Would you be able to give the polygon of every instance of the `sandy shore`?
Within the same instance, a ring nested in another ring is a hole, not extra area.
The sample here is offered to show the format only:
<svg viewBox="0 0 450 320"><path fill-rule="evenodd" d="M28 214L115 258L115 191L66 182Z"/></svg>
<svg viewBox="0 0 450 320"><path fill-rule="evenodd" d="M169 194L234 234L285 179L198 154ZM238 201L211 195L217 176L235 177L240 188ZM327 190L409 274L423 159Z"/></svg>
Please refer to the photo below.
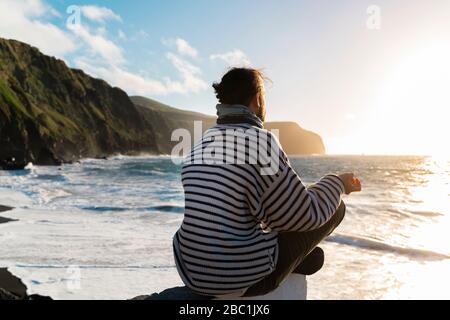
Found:
<svg viewBox="0 0 450 320"><path fill-rule="evenodd" d="M9 222L13 221L17 221L17 220L6 218L0 216L0 224ZM8 211L13 209L12 207L0 205L0 212L3 212Z"/></svg>

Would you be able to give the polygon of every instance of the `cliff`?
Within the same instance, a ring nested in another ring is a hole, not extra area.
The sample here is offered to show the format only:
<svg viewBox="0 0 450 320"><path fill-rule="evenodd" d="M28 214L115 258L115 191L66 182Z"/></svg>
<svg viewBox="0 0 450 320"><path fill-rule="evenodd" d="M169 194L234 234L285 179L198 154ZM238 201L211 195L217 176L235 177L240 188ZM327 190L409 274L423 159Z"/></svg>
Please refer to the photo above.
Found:
<svg viewBox="0 0 450 320"><path fill-rule="evenodd" d="M103 80L94 78L77 69L71 69L61 60L42 54L38 49L18 41L0 39L0 168L19 169L29 162L44 165L53 165L76 160L85 157L104 157L114 154L136 154L140 153L159 154L169 154L176 143L171 141L172 130L183 127L193 133L194 120L202 120L204 131L215 123L215 117L173 108L151 99L140 97L130 97L120 88L113 87ZM297 154L324 153L324 147L321 139L317 134L304 130L295 123L289 122L276 122L265 125L269 128L279 128L281 141L288 154Z"/></svg>
<svg viewBox="0 0 450 320"><path fill-rule="evenodd" d="M304 129L295 122L267 122L264 127L269 130L275 129L279 129L279 140L285 152L290 155L298 155L321 154L325 154L325 147L322 138L316 133Z"/></svg>
<svg viewBox="0 0 450 320"><path fill-rule="evenodd" d="M0 38L0 146L0 160L6 161L14 157L18 163L32 162L39 164L57 164L61 162L73 161L82 157L100 157L114 153L129 153L142 152L159 153L155 143L155 136L153 127L144 121L138 111L125 92L118 88L113 88L104 81L90 77L80 70L68 68L63 61L41 54L38 49L14 40L5 40Z"/></svg>
<svg viewBox="0 0 450 320"><path fill-rule="evenodd" d="M174 108L158 102L154 100L138 96L132 96L131 99L136 106L142 110L144 117L150 121L152 120L158 140L163 142L158 144L158 149L166 153L170 153L172 146L178 142L170 142L172 131L177 128L183 128L189 130L193 138L194 121L202 121L202 125L203 131L215 124L216 117L195 112L191 112ZM325 154L325 147L321 137L315 133L304 129L294 122L266 122L264 125L267 130L278 129L280 141L286 153L290 155Z"/></svg>
<svg viewBox="0 0 450 320"><path fill-rule="evenodd" d="M202 131L204 131L216 123L216 117L210 116L200 113L177 109L148 98L137 96L132 96L131 99L141 113L143 118L143 119L153 125L156 136L156 144L161 153L166 154L170 154L174 145L178 144L178 141L171 141L172 132L176 129L181 128L189 130L192 139L191 143L194 143L194 121L202 121Z"/></svg>

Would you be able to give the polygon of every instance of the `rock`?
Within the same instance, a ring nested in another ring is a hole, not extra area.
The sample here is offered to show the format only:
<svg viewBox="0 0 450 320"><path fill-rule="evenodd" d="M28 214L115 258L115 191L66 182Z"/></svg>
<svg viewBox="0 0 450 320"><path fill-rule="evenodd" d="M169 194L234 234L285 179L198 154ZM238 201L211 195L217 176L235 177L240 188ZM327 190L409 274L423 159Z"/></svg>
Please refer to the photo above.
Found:
<svg viewBox="0 0 450 320"><path fill-rule="evenodd" d="M9 298L15 300L24 300L27 295L27 288L20 279L12 274L5 268L0 268L0 287L2 294L3 299Z"/></svg>
<svg viewBox="0 0 450 320"><path fill-rule="evenodd" d="M5 290L1 288L0 289L0 300L22 300L21 298L12 293Z"/></svg>
<svg viewBox="0 0 450 320"><path fill-rule="evenodd" d="M11 300L53 300L51 297L38 295L35 294L27 296L29 295L27 295L23 297L20 297L16 295L1 288L0 289L0 301Z"/></svg>
<svg viewBox="0 0 450 320"><path fill-rule="evenodd" d="M27 163L25 159L18 160L17 161L15 157L8 157L5 159L0 159L0 169L3 170L22 170L26 168Z"/></svg>
<svg viewBox="0 0 450 320"><path fill-rule="evenodd" d="M14 222L19 220L17 220L8 218L2 217L0 215L0 224L11 222Z"/></svg>
<svg viewBox="0 0 450 320"><path fill-rule="evenodd" d="M159 293L154 293L150 295L144 295L133 298L130 300L209 300L213 298L211 297L199 295L195 293L185 286L175 287L167 289Z"/></svg>
<svg viewBox="0 0 450 320"><path fill-rule="evenodd" d="M0 216L0 224L16 221L18 221L18 220L7 218ZM8 211L13 209L12 207L0 205L0 212L3 212Z"/></svg>
<svg viewBox="0 0 450 320"><path fill-rule="evenodd" d="M8 211L14 209L13 207L8 206L0 205L0 212Z"/></svg>
<svg viewBox="0 0 450 320"><path fill-rule="evenodd" d="M217 298L199 295L193 292L188 287L175 287L167 289L159 293L154 293L150 295L146 295L138 296L130 300L210 300L214 299L221 300L307 300L307 284L306 275L291 273L280 286L268 294L251 297L240 297L231 295Z"/></svg>
<svg viewBox="0 0 450 320"><path fill-rule="evenodd" d="M305 275L292 273L280 284L280 286L273 291L265 295L241 298L236 299L243 300L307 300L307 281Z"/></svg>
<svg viewBox="0 0 450 320"><path fill-rule="evenodd" d="M35 294L31 295L27 295L27 288L20 279L13 275L8 270L4 268L0 268L0 300L53 300L49 297Z"/></svg>

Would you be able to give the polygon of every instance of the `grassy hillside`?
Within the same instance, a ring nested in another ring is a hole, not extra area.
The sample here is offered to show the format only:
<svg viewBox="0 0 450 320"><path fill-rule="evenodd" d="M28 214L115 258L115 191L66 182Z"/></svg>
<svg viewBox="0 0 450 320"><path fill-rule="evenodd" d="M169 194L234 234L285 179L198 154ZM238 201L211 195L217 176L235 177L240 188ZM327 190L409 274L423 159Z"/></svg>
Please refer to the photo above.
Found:
<svg viewBox="0 0 450 320"><path fill-rule="evenodd" d="M155 143L153 127L143 120L138 111L125 92L120 89L109 86L105 81L88 76L83 71L68 68L63 61L41 54L38 49L14 40L0 39L0 145L0 160L15 157L17 161L44 164L56 164L62 161L69 161L84 157L99 157L115 153L127 153L144 152L159 153Z"/></svg>

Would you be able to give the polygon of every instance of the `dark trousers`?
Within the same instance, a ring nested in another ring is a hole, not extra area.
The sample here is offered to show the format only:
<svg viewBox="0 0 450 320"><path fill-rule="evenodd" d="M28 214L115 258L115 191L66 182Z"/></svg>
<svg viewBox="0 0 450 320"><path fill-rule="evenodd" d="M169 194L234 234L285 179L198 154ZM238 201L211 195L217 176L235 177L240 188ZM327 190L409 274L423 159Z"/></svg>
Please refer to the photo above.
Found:
<svg viewBox="0 0 450 320"><path fill-rule="evenodd" d="M311 231L301 232L280 232L278 239L279 251L277 264L273 272L249 288L243 296L248 297L267 294L277 288L281 283L290 273L295 272L297 268L301 268L301 264L305 259L316 247L321 241L331 234L334 230L342 221L345 215L346 207L342 200L339 207L329 221L319 228Z"/></svg>

